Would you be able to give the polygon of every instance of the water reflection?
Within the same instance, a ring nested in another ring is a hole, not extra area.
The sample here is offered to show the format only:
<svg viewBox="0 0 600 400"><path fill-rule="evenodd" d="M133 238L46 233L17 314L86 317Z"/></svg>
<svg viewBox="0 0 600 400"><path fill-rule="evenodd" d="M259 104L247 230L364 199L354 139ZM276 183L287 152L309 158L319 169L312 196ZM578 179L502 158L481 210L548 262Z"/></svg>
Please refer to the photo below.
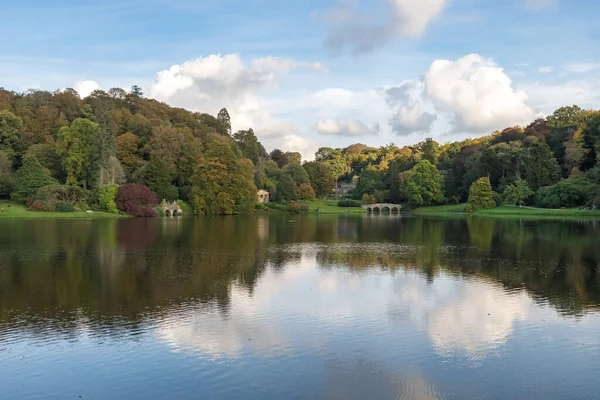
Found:
<svg viewBox="0 0 600 400"><path fill-rule="evenodd" d="M210 394L222 391L223 397L235 397L229 385L234 363L244 365L263 376L244 371L238 388L255 387L254 397L285 395L292 389L301 397L358 398L428 398L467 397L491 390L498 399L516 394L506 385L512 381L528 386L526 379L542 379L550 393L580 384L593 388L583 371L600 367L600 319L597 313L600 302L598 224L554 221L531 222L478 219L433 219L342 216L338 217L238 217L198 219L139 219L100 221L0 221L0 347L11 356L0 362L0 374L13 370L18 348L34 343L50 348L67 342L79 349L85 342L100 347L108 339L112 350L124 346L133 358L138 346L152 346L153 355L160 349L204 363L196 368L209 374L215 367L225 375ZM550 390L550 385L560 382L549 368L553 362L566 362L580 367L581 376L569 375L569 384ZM260 380L274 374L292 382L304 381L304 389ZM520 363L515 376L495 363ZM175 374L163 379L178 379L192 386L199 381Z"/></svg>

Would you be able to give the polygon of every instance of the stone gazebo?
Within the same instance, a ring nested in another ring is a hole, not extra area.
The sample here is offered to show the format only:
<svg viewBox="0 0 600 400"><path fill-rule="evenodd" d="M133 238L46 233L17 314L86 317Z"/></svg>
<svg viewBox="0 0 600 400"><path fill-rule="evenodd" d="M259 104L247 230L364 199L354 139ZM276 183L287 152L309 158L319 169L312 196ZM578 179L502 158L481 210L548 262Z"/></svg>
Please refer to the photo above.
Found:
<svg viewBox="0 0 600 400"><path fill-rule="evenodd" d="M270 193L262 189L257 192L257 203L268 203L270 200Z"/></svg>
<svg viewBox="0 0 600 400"><path fill-rule="evenodd" d="M159 207L163 212L165 216L179 216L183 215L183 212L179 205L175 202L169 203L165 201L167 200L163 200Z"/></svg>

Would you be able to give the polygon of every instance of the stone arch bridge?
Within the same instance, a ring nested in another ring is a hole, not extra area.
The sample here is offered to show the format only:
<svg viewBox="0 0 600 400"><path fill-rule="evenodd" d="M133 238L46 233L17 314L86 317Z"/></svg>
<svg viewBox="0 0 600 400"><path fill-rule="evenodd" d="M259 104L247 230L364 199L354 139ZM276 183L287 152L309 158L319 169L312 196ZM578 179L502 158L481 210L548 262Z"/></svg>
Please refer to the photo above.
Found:
<svg viewBox="0 0 600 400"><path fill-rule="evenodd" d="M402 206L397 204L385 203L378 203L380 204L375 204L363 205L362 208L367 210L369 214L370 213L381 213L387 210L391 213L395 212L400 213Z"/></svg>

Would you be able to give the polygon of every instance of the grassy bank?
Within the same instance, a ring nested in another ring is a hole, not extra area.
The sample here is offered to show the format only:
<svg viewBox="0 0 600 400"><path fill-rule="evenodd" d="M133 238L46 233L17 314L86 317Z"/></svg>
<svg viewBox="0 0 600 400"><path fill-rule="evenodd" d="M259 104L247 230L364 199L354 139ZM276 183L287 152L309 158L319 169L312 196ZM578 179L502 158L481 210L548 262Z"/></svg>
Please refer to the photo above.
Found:
<svg viewBox="0 0 600 400"><path fill-rule="evenodd" d="M481 216L514 218L512 217L527 218L600 218L600 210L593 210L563 209L545 209L529 207L521 207L504 205L494 209L477 211L474 215ZM466 204L444 206L426 207L419 208L413 211L413 214L424 216L444 216L465 214Z"/></svg>
<svg viewBox="0 0 600 400"><path fill-rule="evenodd" d="M110 218L120 218L127 217L123 215L113 214L102 212L94 212L90 215L85 212L61 213L63 212L34 212L30 211L22 204L20 204L3 200L0 200L0 209L4 208L4 211L0 211L0 219L51 219L86 218L103 219Z"/></svg>
<svg viewBox="0 0 600 400"><path fill-rule="evenodd" d="M308 205L310 213L316 213L316 209L319 209L319 213L324 214L345 214L347 209L349 214L361 214L365 212L365 210L361 208L349 208L339 207L338 204L339 200L317 200L305 203Z"/></svg>

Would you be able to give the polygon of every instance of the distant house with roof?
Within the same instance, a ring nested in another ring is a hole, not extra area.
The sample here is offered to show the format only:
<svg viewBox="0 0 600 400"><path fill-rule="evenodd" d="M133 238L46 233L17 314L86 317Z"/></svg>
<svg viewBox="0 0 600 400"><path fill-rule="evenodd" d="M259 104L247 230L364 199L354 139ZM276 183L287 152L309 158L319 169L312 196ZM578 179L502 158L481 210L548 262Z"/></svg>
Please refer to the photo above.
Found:
<svg viewBox="0 0 600 400"><path fill-rule="evenodd" d="M270 193L262 189L257 192L257 203L268 203L270 200Z"/></svg>
<svg viewBox="0 0 600 400"><path fill-rule="evenodd" d="M359 178L355 177L349 182L340 182L337 184L336 191L337 194L340 195L346 194L352 191L356 188L358 179Z"/></svg>

